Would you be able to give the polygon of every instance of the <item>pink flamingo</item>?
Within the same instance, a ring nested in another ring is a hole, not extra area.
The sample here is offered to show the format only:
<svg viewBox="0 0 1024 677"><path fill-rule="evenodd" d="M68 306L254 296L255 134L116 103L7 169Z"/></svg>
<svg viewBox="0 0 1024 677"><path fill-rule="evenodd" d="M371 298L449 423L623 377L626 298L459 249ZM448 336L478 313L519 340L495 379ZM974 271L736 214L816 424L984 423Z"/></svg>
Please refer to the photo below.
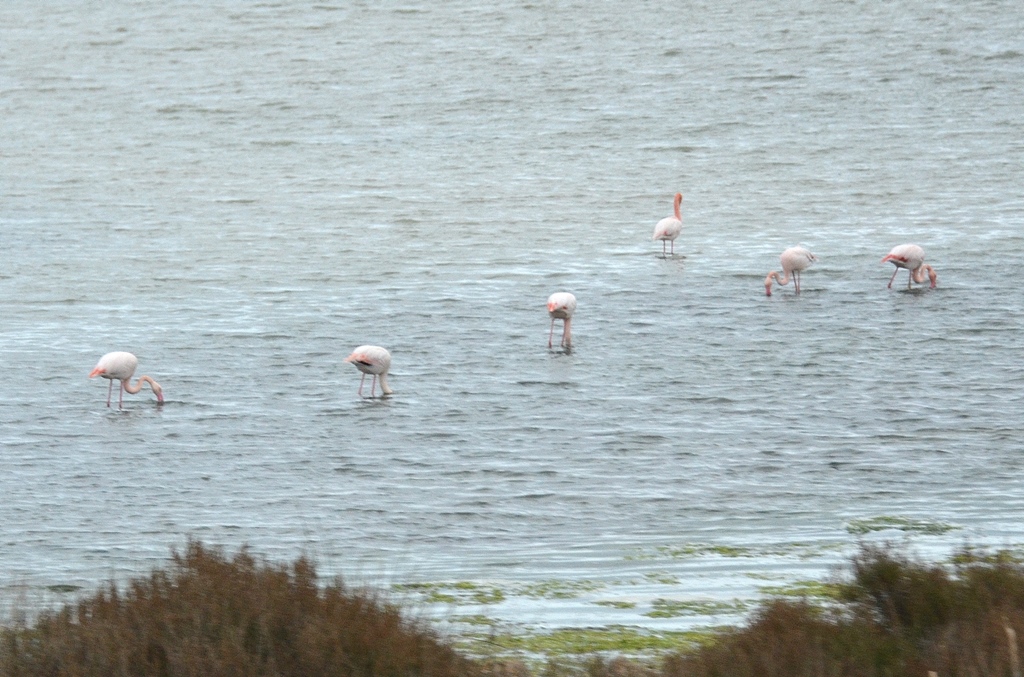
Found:
<svg viewBox="0 0 1024 677"><path fill-rule="evenodd" d="M926 272L930 281L930 288L935 288L937 283L937 274L932 266L924 263L925 256L924 251L920 246L913 244L903 244L895 247L883 258L882 262L892 261L896 268L886 288L890 288L900 268L906 269L910 272L908 283L908 289L912 288L912 282L923 283Z"/></svg>
<svg viewBox="0 0 1024 677"><path fill-rule="evenodd" d="M131 394L136 394L140 392L144 382L149 384L159 403L163 403L164 399L161 386L149 376L145 375L140 376L133 387L131 379L138 365L138 359L131 353L118 351L103 355L88 377L92 378L98 376L109 380L107 404L109 408L111 399L113 380L120 380L119 409L123 409L123 395L125 391Z"/></svg>
<svg viewBox="0 0 1024 677"><path fill-rule="evenodd" d="M573 294L566 292L559 292L551 295L548 300L547 307L551 320L548 348L552 348L553 329L556 318L563 320L563 333L560 347L571 348L571 320L577 306L577 299Z"/></svg>
<svg viewBox="0 0 1024 677"><path fill-rule="evenodd" d="M780 260L783 270L781 274L776 271L770 272L765 279L765 295L770 297L773 278L781 286L787 285L792 275L796 294L800 293L801 272L805 270L814 262L818 260L816 256L804 247L797 246L784 250L780 256Z"/></svg>
<svg viewBox="0 0 1024 677"><path fill-rule="evenodd" d="M666 241L671 244L671 255L674 255L674 241L680 235L682 228L682 224L680 208L683 197L682 194L677 192L674 197L674 217L666 217L662 219L656 224L653 235L652 240L656 241L661 240L663 244L663 257L666 257L665 246Z"/></svg>
<svg viewBox="0 0 1024 677"><path fill-rule="evenodd" d="M375 397L375 387L379 376L383 396L392 394L393 390L389 388L386 377L391 365L391 355L389 351L382 347L370 345L363 345L356 348L344 361L353 364L362 374L358 393L361 397L366 374L371 374L373 377L371 385L371 398Z"/></svg>

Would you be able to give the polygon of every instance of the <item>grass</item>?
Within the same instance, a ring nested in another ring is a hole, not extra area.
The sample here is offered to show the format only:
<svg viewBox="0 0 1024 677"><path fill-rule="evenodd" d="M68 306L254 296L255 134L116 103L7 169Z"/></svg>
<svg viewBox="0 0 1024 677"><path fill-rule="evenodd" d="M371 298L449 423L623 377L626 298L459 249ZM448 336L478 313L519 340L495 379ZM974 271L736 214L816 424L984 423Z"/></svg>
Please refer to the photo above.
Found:
<svg viewBox="0 0 1024 677"><path fill-rule="evenodd" d="M483 616L463 616L459 621L485 634L492 656L472 658L459 652L453 643L370 591L350 590L339 581L320 582L312 564L303 557L286 566L259 561L244 550L231 557L193 541L181 553L173 552L170 566L120 587L111 583L93 595L0 630L0 676L65 676L194 675L257 676L338 675L348 677L478 677L752 677L952 675L1021 675L1019 638L1024 632L1024 565L1019 553L963 550L944 565L919 562L890 545L863 545L841 576L829 583L802 582L776 590L743 627L691 633L651 632L632 627L560 629L526 636L506 632ZM461 583L445 585L444 592L491 597L490 588ZM536 590L543 599L583 591L559 583ZM692 613L691 604L663 600L657 607L668 614Z"/></svg>

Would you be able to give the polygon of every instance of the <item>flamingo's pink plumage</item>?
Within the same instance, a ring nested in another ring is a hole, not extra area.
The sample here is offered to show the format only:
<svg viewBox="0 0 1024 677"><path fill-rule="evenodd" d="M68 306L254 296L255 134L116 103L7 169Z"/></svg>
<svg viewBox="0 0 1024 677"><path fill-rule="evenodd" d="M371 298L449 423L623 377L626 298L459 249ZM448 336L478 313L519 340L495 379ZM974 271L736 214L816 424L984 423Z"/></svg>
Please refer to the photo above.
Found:
<svg viewBox="0 0 1024 677"><path fill-rule="evenodd" d="M683 197L681 193L676 193L674 197L674 216L666 217L662 219L656 224L653 235L652 240L656 241L660 240L663 244L663 256L667 255L665 248L665 242L671 243L671 255L674 255L674 241L680 235L682 228L681 212L680 209Z"/></svg>
<svg viewBox="0 0 1024 677"><path fill-rule="evenodd" d="M801 273L819 259L807 249L803 247L796 246L784 250L780 256L780 262L783 270L781 274L777 271L770 272L765 279L765 292L767 296L771 296L771 289L773 280L782 286L787 285L792 275L795 291L799 295L801 288Z"/></svg>
<svg viewBox="0 0 1024 677"><path fill-rule="evenodd" d="M558 292L553 294L548 298L547 307L551 320L548 348L552 348L553 329L556 318L563 320L563 335L560 345L567 348L571 348L571 321L577 306L577 299L573 294L566 292Z"/></svg>
<svg viewBox="0 0 1024 677"><path fill-rule="evenodd" d="M392 359L389 351L382 347L370 345L363 345L356 348L344 361L353 364L363 374L360 383L358 393L361 397L366 374L371 374L373 378L371 385L371 398L375 397L375 388L378 378L382 389L382 395L390 395L394 391L388 386L387 377Z"/></svg>
<svg viewBox="0 0 1024 677"><path fill-rule="evenodd" d="M131 384L131 379L137 367L138 363L136 356L128 352L119 351L104 354L89 375L90 378L98 376L109 380L107 406L110 406L113 382L116 380L120 381L119 408L123 408L123 393L137 394L141 389L143 383L148 383L156 396L159 403L164 402L162 388L157 382L147 375L140 376L134 385Z"/></svg>
<svg viewBox="0 0 1024 677"><path fill-rule="evenodd" d="M903 244L895 247L883 258L882 262L891 262L897 267L887 285L890 289L899 269L907 269L910 273L908 281L908 290L912 287L912 282L923 283L926 273L930 282L930 288L935 288L937 283L937 274L932 266L924 263L925 254L923 248L914 244Z"/></svg>

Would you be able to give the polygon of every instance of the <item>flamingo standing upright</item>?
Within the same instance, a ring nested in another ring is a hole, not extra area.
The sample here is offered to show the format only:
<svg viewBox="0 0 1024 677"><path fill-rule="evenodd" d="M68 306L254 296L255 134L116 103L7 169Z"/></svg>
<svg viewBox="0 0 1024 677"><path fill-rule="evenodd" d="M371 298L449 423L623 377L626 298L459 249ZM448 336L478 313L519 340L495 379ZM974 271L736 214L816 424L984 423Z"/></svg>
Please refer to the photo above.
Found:
<svg viewBox="0 0 1024 677"><path fill-rule="evenodd" d="M677 192L674 197L674 216L666 217L662 219L656 224L653 235L652 240L656 241L661 240L663 244L663 257L666 257L665 244L668 241L671 245L671 255L674 255L674 241L680 235L682 228L682 224L680 208L683 197L682 194Z"/></svg>
<svg viewBox="0 0 1024 677"><path fill-rule="evenodd" d="M577 299L573 294L566 292L558 292L553 294L548 298L547 307L551 320L548 348L552 348L553 329L556 318L563 320L563 333L560 346L567 348L571 348L571 320L577 306Z"/></svg>
<svg viewBox="0 0 1024 677"><path fill-rule="evenodd" d="M123 395L125 391L131 394L139 393L144 382L149 384L159 403L164 403L162 387L148 375L143 375L138 378L135 385L131 385L131 379L138 365L138 361L135 355L129 352L117 351L103 355L88 377L92 378L98 376L109 380L107 406L110 407L113 381L120 380L119 409L123 409Z"/></svg>
<svg viewBox="0 0 1024 677"><path fill-rule="evenodd" d="M783 270L781 274L777 271L770 272L764 280L766 296L771 296L772 281L774 280L781 286L787 285L792 275L796 294L800 294L801 273L819 259L805 247L796 246L784 250L780 256L780 261Z"/></svg>
<svg viewBox="0 0 1024 677"><path fill-rule="evenodd" d="M353 364L362 374L358 393L361 397L366 374L371 374L373 378L371 385L371 398L375 397L375 387L379 376L383 396L392 394L393 390L389 388L386 378L390 368L392 359L389 351L382 347L370 345L363 345L358 347L343 361Z"/></svg>
<svg viewBox="0 0 1024 677"><path fill-rule="evenodd" d="M924 251L920 246L913 244L903 244L895 247L883 258L882 262L892 262L896 268L886 288L891 288L896 275L901 268L908 270L910 274L908 280L908 290L912 287L912 282L923 283L926 272L930 281L930 288L935 288L937 283L937 274L932 266L924 263L925 256Z"/></svg>

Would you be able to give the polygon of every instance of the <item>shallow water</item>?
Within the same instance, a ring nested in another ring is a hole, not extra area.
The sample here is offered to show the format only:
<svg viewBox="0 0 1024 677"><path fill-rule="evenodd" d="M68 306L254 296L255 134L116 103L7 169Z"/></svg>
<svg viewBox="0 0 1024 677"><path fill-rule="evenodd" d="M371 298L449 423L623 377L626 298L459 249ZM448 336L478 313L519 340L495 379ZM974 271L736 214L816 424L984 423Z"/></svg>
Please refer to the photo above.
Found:
<svg viewBox="0 0 1024 677"><path fill-rule="evenodd" d="M820 577L867 531L937 553L965 543L1021 548L1022 393L1023 142L1024 10L1014 3L782 3L768 9L722 1L676 8L610 3L398 5L225 2L198 7L175 3L6 3L0 10L1 157L0 398L0 585L9 590L83 586L150 570L190 536L283 559L311 552L324 570L373 582L464 581L509 592L505 602L477 605L465 598L433 609L443 617L475 612L535 626L630 624L672 629L710 621L705 613L651 618L654 599L748 600L762 583ZM129 349L166 391L163 407L145 390L119 411L104 407L106 383L85 378L100 354ZM357 398L358 373L340 360L361 343L383 344L394 353L391 399ZM887 291L889 248L918 242L939 272L938 288L905 290L905 271ZM765 298L762 283L783 249L800 242L820 256L796 297L790 285ZM579 297L572 352L547 351L546 297L563 289ZM649 236L681 190L685 229L668 260ZM593 584L576 597L521 591L537 581Z"/></svg>

